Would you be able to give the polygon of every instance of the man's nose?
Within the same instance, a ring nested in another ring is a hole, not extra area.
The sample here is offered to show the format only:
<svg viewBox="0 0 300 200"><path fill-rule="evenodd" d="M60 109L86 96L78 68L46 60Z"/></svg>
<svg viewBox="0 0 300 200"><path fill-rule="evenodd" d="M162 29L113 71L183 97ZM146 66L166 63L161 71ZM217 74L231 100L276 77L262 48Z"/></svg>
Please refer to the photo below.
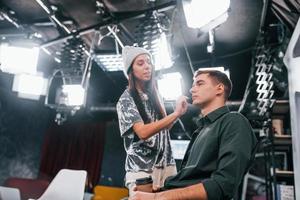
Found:
<svg viewBox="0 0 300 200"><path fill-rule="evenodd" d="M192 94L193 92L193 87L191 87L192 88L188 91Z"/></svg>

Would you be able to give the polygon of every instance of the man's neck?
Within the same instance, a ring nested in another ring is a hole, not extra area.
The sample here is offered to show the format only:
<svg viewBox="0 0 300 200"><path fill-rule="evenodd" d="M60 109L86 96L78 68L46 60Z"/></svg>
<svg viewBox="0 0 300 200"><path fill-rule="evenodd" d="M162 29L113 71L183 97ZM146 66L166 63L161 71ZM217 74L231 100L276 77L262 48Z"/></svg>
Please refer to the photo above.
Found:
<svg viewBox="0 0 300 200"><path fill-rule="evenodd" d="M223 101L215 101L217 102L212 102L209 104L205 105L201 107L201 112L202 116L205 116L217 109L221 107L225 106L225 102Z"/></svg>

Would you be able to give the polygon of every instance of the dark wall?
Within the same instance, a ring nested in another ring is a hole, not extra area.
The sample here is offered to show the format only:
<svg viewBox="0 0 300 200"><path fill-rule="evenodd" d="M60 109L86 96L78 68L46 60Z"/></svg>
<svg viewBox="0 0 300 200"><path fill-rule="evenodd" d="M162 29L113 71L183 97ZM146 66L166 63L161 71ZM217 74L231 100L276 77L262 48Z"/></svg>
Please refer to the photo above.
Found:
<svg viewBox="0 0 300 200"><path fill-rule="evenodd" d="M103 159L102 166L101 176L99 184L103 185L124 187L125 166L124 168L126 153L124 149L122 137L121 139L120 135L119 128L117 120L113 120L113 121L107 123L106 133L105 138L106 138L104 151L104 155Z"/></svg>
<svg viewBox="0 0 300 200"><path fill-rule="evenodd" d="M8 177L36 178L38 173L41 149L45 133L49 126L53 123L55 112L44 106L44 101L42 100L38 101L28 100L18 98L16 94L11 91L10 77L4 76L1 73L0 80L0 184L1 186ZM123 142L120 135L117 121L113 121L107 122L105 148L101 176L99 184L119 186L123 186L123 179L125 174L124 165L126 155L123 146Z"/></svg>
<svg viewBox="0 0 300 200"><path fill-rule="evenodd" d="M1 88L0 95L0 185L2 185L5 179L12 176L17 177L35 178L38 172L40 156L41 146L44 134L50 120L49 110L43 106L41 102L26 100L18 98L8 90Z"/></svg>

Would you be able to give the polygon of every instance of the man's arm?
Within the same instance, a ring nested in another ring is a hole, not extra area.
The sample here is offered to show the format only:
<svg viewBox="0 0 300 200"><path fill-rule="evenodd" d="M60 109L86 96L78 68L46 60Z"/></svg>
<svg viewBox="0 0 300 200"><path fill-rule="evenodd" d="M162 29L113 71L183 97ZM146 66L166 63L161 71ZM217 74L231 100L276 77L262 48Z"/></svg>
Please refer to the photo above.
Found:
<svg viewBox="0 0 300 200"><path fill-rule="evenodd" d="M130 196L129 200L207 200L207 196L206 192L202 183L192 185L184 188L174 189L162 192L157 193L153 193L137 192L131 197Z"/></svg>

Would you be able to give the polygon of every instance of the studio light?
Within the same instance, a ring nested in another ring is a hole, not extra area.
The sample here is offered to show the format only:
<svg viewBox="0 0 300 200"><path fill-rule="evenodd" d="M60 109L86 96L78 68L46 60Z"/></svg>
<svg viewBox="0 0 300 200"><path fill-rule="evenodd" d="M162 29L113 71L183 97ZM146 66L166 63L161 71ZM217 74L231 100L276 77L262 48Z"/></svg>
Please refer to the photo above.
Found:
<svg viewBox="0 0 300 200"><path fill-rule="evenodd" d="M100 54L95 56L95 59L98 65L105 71L122 71L123 69L123 60L121 54Z"/></svg>
<svg viewBox="0 0 300 200"><path fill-rule="evenodd" d="M10 46L7 44L1 44L0 47L0 56L1 70L4 72L15 74L21 73L34 74L36 73L37 69L37 64L39 53L39 49L38 47L28 48L12 46Z"/></svg>
<svg viewBox="0 0 300 200"><path fill-rule="evenodd" d="M208 31L214 28L223 23L227 20L228 16L228 10L230 6L230 0L209 0L211 1L203 0L184 0L182 1L183 5L183 8L187 24L190 28L198 28L203 30L204 31Z"/></svg>
<svg viewBox="0 0 300 200"><path fill-rule="evenodd" d="M155 70L158 70L171 67L173 64L171 57L171 56L168 45L166 34L163 31L160 36L155 42L156 44L155 43L156 48L154 48L154 52L153 54L155 62Z"/></svg>
<svg viewBox="0 0 300 200"><path fill-rule="evenodd" d="M150 12L146 14L145 18L142 18L139 24L136 29L135 33L136 43L137 41L137 46L142 47L150 51L153 57L153 62L156 70L160 70L162 69L169 68L173 65L172 58L172 53L170 50L168 42L168 35L165 33L171 34L166 31L170 26L169 20L167 15L160 13L154 12Z"/></svg>
<svg viewBox="0 0 300 200"><path fill-rule="evenodd" d="M78 110L85 106L86 98L86 91L81 84L78 82L77 77L69 76L69 74L65 74L62 70L56 70L53 74L49 81L47 93L45 100L45 104L46 106L56 110L55 122L59 125L61 125L67 120L68 116L74 116Z"/></svg>
<svg viewBox="0 0 300 200"><path fill-rule="evenodd" d="M19 97L24 98L35 100L38 100L41 94L42 95L46 95L48 80L42 77L42 76L26 74L16 74L14 77L13 86L12 90L16 92L17 92Z"/></svg>
<svg viewBox="0 0 300 200"><path fill-rule="evenodd" d="M61 90L58 90L57 93L56 100L59 105L74 106L80 106L84 104L85 91L83 87L79 84L76 84L72 85L62 85L62 86Z"/></svg>
<svg viewBox="0 0 300 200"><path fill-rule="evenodd" d="M171 67L173 64L170 53L168 45L167 38L165 33L161 33L160 37L152 41L152 47L151 51L153 56L154 62L155 70L159 70ZM100 54L95 56L95 59L98 65L105 71L122 71L123 69L123 60L121 54ZM144 47L144 48L149 49L149 47L145 46Z"/></svg>
<svg viewBox="0 0 300 200"><path fill-rule="evenodd" d="M176 100L181 94L182 96L182 77L180 73L178 72L173 73L163 74L161 79L158 79L158 89L164 100L170 101L172 100Z"/></svg>

